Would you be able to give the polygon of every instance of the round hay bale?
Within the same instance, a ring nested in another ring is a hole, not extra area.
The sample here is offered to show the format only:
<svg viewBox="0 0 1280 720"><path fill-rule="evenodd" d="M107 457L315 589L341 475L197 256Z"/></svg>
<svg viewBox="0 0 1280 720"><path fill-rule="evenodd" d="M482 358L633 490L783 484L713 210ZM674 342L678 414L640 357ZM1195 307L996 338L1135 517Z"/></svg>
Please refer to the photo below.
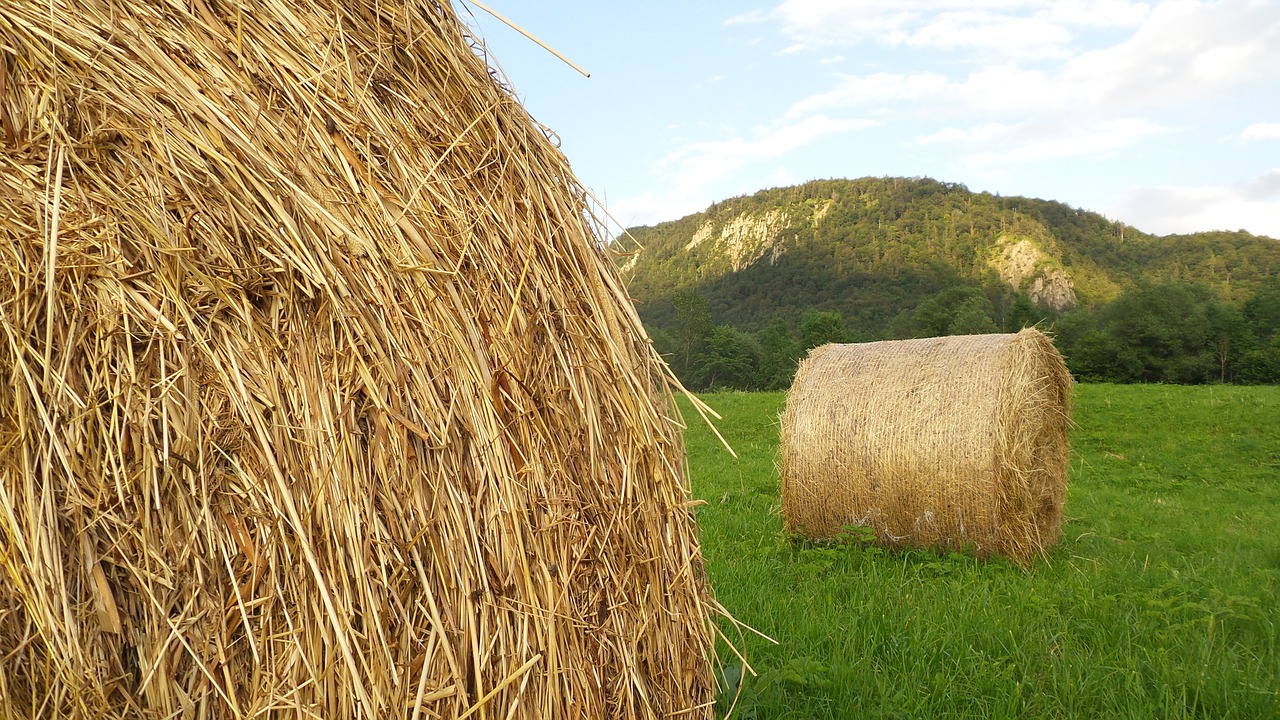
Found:
<svg viewBox="0 0 1280 720"><path fill-rule="evenodd" d="M1060 535L1068 458L1070 374L1050 340L1036 329L1026 329L1018 333L827 345L816 349L800 364L783 414L781 436L783 514L787 531L816 539L834 539L853 525L869 528L881 544L975 551L981 557L995 552L1024 563L1055 543Z"/></svg>
<svg viewBox="0 0 1280 720"><path fill-rule="evenodd" d="M711 600L689 502L682 441L669 372L651 346L620 282L585 193L554 143L488 67L448 1L276 0L272 3L6 0L0 4L0 665L0 718L408 718L709 717L713 701Z"/></svg>

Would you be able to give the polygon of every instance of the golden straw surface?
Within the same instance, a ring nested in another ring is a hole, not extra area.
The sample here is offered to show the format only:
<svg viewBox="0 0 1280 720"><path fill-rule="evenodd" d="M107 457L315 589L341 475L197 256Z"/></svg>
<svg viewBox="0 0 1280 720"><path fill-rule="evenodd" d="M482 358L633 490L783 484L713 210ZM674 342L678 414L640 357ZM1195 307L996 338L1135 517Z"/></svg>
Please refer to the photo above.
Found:
<svg viewBox="0 0 1280 720"><path fill-rule="evenodd" d="M0 717L387 718L709 717L713 700L711 600L689 502L682 443L666 368L654 353L604 250L603 233L565 159L483 60L449 3L407 0L6 0L0 4L0 577Z"/></svg>
<svg viewBox="0 0 1280 720"><path fill-rule="evenodd" d="M1024 564L1054 544L1060 536L1068 457L1070 375L1051 341L1036 329L1016 333L824 346L816 349L800 365L784 411L781 442L783 515L787 531L818 539L832 539L854 525L869 528L887 546L921 546L1002 554Z"/></svg>

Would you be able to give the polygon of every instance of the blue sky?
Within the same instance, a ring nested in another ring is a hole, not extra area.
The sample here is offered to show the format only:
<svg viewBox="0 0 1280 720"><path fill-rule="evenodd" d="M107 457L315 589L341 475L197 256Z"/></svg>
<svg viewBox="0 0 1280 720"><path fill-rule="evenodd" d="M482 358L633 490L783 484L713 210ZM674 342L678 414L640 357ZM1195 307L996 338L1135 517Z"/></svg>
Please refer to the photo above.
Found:
<svg viewBox="0 0 1280 720"><path fill-rule="evenodd" d="M484 0L486 4L591 73L588 79L466 0L458 0L459 12L480 37L532 116L558 134L575 173L622 227L653 224L699 211L718 200L822 177L926 176L988 192L1050 199L1098 212L1154 234L1239 228L1280 238L1280 0L767 0L763 2L557 2L553 0Z"/></svg>

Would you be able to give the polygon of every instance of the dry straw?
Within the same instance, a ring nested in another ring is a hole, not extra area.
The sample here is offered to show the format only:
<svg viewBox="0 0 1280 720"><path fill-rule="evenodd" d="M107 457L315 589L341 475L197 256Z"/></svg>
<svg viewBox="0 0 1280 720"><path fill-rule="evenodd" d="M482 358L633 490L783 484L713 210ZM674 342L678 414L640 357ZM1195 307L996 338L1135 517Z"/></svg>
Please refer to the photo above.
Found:
<svg viewBox="0 0 1280 720"><path fill-rule="evenodd" d="M484 62L448 3L425 0L6 0L0 4L0 608L0 716L8 718L415 718L707 717L713 699L711 610L666 371L651 347L602 246L602 232L564 158Z"/></svg>
<svg viewBox="0 0 1280 720"><path fill-rule="evenodd" d="M1049 339L1033 328L1016 333L824 346L813 351L798 370L783 416L781 441L783 513L787 530L812 538L832 539L854 526L868 527L883 545L970 549L982 556L997 552L1024 564L1055 543L1060 535L1068 456L1070 374Z"/></svg>

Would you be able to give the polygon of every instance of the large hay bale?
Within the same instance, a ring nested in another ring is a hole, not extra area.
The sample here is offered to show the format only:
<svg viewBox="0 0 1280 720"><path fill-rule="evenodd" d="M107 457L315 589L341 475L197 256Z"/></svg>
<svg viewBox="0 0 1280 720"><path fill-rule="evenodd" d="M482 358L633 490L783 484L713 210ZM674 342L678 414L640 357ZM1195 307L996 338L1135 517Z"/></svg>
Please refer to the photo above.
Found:
<svg viewBox="0 0 1280 720"><path fill-rule="evenodd" d="M709 716L714 693L710 606L666 368L654 353L604 250L602 232L563 156L479 57L449 3L426 0L274 0L270 3L6 0L0 7L0 599L0 716L13 718L444 717L508 718Z"/></svg>
<svg viewBox="0 0 1280 720"><path fill-rule="evenodd" d="M883 545L970 549L983 556L996 552L1024 563L1056 542L1060 534L1068 457L1070 375L1050 339L1032 328L1017 333L828 345L815 349L799 367L783 414L781 439L783 512L787 531L817 539L834 539L851 526L868 527Z"/></svg>

